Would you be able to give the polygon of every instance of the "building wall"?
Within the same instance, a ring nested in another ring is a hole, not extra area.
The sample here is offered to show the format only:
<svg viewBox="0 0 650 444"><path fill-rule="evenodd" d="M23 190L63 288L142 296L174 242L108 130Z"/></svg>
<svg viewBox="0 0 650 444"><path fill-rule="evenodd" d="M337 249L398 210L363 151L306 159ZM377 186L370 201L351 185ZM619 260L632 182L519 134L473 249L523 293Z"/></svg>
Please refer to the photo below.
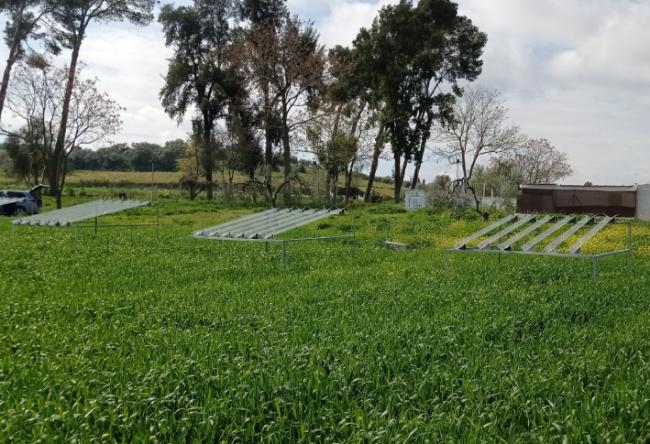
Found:
<svg viewBox="0 0 650 444"><path fill-rule="evenodd" d="M636 191L610 191L567 189L555 189L541 190L523 188L518 201L518 211L523 212L583 213L603 214L610 216L634 217L636 213Z"/></svg>

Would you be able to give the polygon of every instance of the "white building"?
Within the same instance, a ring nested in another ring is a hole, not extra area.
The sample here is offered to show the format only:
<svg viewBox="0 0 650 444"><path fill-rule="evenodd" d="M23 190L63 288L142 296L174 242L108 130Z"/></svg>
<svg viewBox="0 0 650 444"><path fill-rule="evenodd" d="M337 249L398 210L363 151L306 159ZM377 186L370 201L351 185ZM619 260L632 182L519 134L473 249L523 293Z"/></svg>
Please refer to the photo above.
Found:
<svg viewBox="0 0 650 444"><path fill-rule="evenodd" d="M425 190L421 189L417 189L413 190L407 190L405 194L405 208L409 211L413 211L427 207L428 194Z"/></svg>

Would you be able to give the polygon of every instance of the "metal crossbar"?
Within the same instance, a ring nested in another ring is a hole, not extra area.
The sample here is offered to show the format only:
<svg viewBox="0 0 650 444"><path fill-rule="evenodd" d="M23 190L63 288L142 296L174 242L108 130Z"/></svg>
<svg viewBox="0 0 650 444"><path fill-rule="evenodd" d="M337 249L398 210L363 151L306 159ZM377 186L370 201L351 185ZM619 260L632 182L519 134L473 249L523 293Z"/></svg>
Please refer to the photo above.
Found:
<svg viewBox="0 0 650 444"><path fill-rule="evenodd" d="M583 245L592 238L596 235L607 225L614 220L614 217L607 216L602 219L588 232L572 245L569 250L571 254L575 254L579 253Z"/></svg>
<svg viewBox="0 0 650 444"><path fill-rule="evenodd" d="M559 230L575 218L572 216L565 216L565 217L543 232L538 235L528 242L522 246L522 251L530 251L537 245L545 239Z"/></svg>
<svg viewBox="0 0 650 444"><path fill-rule="evenodd" d="M499 245L499 249L503 251L511 249L514 244L526 236L535 231L553 219L553 215L547 215L540 219L530 226L516 234Z"/></svg>
<svg viewBox="0 0 650 444"><path fill-rule="evenodd" d="M14 220L12 224L21 225L60 226L66 226L73 223L143 206L151 204L149 201L125 200L98 200L65 208Z"/></svg>
<svg viewBox="0 0 650 444"><path fill-rule="evenodd" d="M535 215L525 215L513 224L505 228L499 232L488 238L478 244L478 248L482 250L490 248L492 244L496 242L500 239L508 235L535 218Z"/></svg>
<svg viewBox="0 0 650 444"><path fill-rule="evenodd" d="M567 230L551 242L545 249L546 252L549 253L553 252L563 243L570 237L579 231L583 227L589 223L594 217L590 215L586 216L579 221L572 227Z"/></svg>
<svg viewBox="0 0 650 444"><path fill-rule="evenodd" d="M516 218L517 216L513 214L505 217L492 224L476 233L468 237L454 246L453 249L460 250L466 248L468 244L486 235L509 222Z"/></svg>

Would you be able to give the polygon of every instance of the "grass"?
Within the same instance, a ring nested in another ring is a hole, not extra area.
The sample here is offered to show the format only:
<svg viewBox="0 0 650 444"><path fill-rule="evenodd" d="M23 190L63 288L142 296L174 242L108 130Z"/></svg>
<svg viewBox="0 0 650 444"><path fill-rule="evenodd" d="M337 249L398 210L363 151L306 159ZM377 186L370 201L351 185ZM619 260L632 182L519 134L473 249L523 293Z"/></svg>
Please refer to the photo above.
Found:
<svg viewBox="0 0 650 444"><path fill-rule="evenodd" d="M162 228L101 231L16 227L0 220L0 442L298 442L647 442L650 436L650 303L649 286L650 224L635 224L636 253L633 274L626 274L624 257L604 260L599 281L591 282L588 263L549 258L504 257L500 265L493 256L454 256L451 273L444 272L442 251L483 224L470 213L460 220L445 212L406 213L392 205L353 208L350 213L301 228L291 236L345 234L356 224L359 242L354 256L350 245L339 243L290 245L285 266L276 247L266 252L262 245L191 240L187 237L192 230L246 214L255 209L184 201L173 196L159 201ZM624 238L623 227L611 227L589 248L595 251L615 248ZM149 222L157 209L144 207L104 221ZM395 252L377 245L384 239L408 242L417 248Z"/></svg>

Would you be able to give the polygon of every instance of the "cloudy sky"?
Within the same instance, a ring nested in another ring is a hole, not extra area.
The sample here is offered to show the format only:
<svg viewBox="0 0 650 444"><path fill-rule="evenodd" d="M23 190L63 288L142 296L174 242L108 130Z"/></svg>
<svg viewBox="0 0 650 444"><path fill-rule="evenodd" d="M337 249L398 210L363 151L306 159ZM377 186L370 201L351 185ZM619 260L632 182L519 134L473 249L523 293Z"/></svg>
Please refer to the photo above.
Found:
<svg viewBox="0 0 650 444"><path fill-rule="evenodd" d="M650 2L642 0L459 0L460 12L473 20L489 38L484 57L484 72L476 83L500 90L506 99L512 120L530 137L548 139L559 149L568 153L575 172L567 183L629 184L650 182L650 14ZM160 26L156 23L146 28L137 28L127 25L104 25L92 28L82 48L81 58L87 65L85 74L99 77L102 86L126 108L123 131L113 140L126 142L141 141L161 142L186 135L190 125L177 123L167 117L159 105L158 94L170 52L164 47ZM313 21L325 45L350 44L360 27L369 25L382 5L395 2L390 0L287 0L292 12ZM424 177L428 179L442 172L455 173L443 162L431 159L424 170ZM386 162L382 167L382 175L390 175L390 165ZM7 57L3 47L0 57Z"/></svg>

